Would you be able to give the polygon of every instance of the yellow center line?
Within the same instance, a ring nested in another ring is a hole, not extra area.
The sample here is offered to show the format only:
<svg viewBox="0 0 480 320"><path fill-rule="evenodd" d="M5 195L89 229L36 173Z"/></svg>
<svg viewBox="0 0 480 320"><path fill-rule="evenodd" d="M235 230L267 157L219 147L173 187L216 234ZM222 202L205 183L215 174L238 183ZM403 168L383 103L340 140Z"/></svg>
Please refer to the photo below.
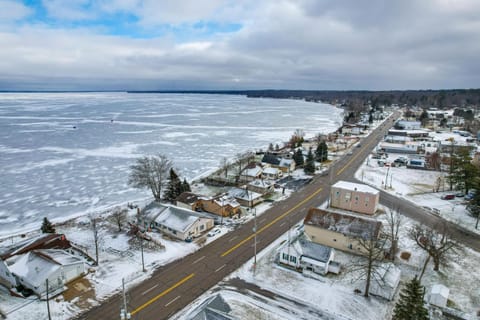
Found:
<svg viewBox="0 0 480 320"><path fill-rule="evenodd" d="M359 152L353 156L349 162L339 170L336 173L337 177L339 175L360 155L360 152ZM371 141L364 146L361 149L369 147L373 142L374 141Z"/></svg>
<svg viewBox="0 0 480 320"><path fill-rule="evenodd" d="M223 253L222 252L221 257L225 257L226 256L250 240L257 234L257 235L264 231L280 220L310 200L315 196L322 191L322 187L290 209L261 228L255 233L249 236L234 246Z"/></svg>
<svg viewBox="0 0 480 320"><path fill-rule="evenodd" d="M192 278L192 277L196 274L192 273L181 280L169 288L165 290L142 305L136 309L131 312L131 316L137 313L156 301L176 288Z"/></svg>

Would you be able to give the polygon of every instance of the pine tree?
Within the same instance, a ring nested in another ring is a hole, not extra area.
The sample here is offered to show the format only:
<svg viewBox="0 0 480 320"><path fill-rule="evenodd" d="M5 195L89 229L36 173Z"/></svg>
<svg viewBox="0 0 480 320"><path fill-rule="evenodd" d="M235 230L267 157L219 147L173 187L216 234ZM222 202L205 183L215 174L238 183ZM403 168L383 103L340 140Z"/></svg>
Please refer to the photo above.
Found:
<svg viewBox="0 0 480 320"><path fill-rule="evenodd" d="M165 200L173 203L178 196L179 196L182 191L182 183L178 176L172 167L170 170L169 176L170 174L169 180L166 191L164 197Z"/></svg>
<svg viewBox="0 0 480 320"><path fill-rule="evenodd" d="M42 233L55 233L56 231L54 227L50 221L49 221L47 217L44 217L41 228Z"/></svg>
<svg viewBox="0 0 480 320"><path fill-rule="evenodd" d="M318 143L315 153L315 156L317 161L322 162L326 161L328 158L328 147L325 141L323 139L322 141Z"/></svg>
<svg viewBox="0 0 480 320"><path fill-rule="evenodd" d="M191 188L189 184L185 178L184 179L184 180L181 186L181 192L191 192Z"/></svg>
<svg viewBox="0 0 480 320"><path fill-rule="evenodd" d="M299 148L294 154L293 158L297 167L302 166L304 164L304 160L303 155L301 148Z"/></svg>
<svg viewBox="0 0 480 320"><path fill-rule="evenodd" d="M416 277L406 284L406 286L400 293L400 298L395 306L394 313L392 320L429 320L428 310L424 306L424 300L425 289L415 275Z"/></svg>
<svg viewBox="0 0 480 320"><path fill-rule="evenodd" d="M311 147L308 152L304 169L305 174L314 174L315 172L315 160L312 151Z"/></svg>

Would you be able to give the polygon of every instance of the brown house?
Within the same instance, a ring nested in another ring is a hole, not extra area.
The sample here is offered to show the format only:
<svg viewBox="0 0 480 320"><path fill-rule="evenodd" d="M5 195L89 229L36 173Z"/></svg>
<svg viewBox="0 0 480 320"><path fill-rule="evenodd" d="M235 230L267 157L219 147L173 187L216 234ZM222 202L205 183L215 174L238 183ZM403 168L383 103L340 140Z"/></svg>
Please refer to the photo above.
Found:
<svg viewBox="0 0 480 320"><path fill-rule="evenodd" d="M191 192L182 192L176 199L176 206L195 211L201 206L200 202L200 198L204 197Z"/></svg>
<svg viewBox="0 0 480 320"><path fill-rule="evenodd" d="M204 211L215 214L221 216L227 217L227 216L231 217L239 213L241 209L239 203L233 198L226 195L221 195L216 197L204 197L199 199L199 207Z"/></svg>
<svg viewBox="0 0 480 320"><path fill-rule="evenodd" d="M304 221L305 234L314 242L319 244L356 254L363 254L365 250L359 245L359 239L378 239L382 227L382 223L373 219L347 214L337 213L315 208L311 208L308 213Z"/></svg>
<svg viewBox="0 0 480 320"><path fill-rule="evenodd" d="M330 193L330 206L332 207L365 214L372 215L377 211L379 200L379 191L376 189L366 185L344 181L339 181L333 185L332 185Z"/></svg>

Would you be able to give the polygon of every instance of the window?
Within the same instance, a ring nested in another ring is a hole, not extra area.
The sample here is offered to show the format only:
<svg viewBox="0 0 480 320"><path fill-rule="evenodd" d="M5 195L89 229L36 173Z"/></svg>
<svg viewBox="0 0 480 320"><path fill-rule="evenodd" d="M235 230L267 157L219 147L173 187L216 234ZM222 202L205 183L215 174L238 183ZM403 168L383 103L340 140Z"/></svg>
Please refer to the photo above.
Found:
<svg viewBox="0 0 480 320"><path fill-rule="evenodd" d="M294 256L290 256L290 262L296 263L296 257Z"/></svg>
<svg viewBox="0 0 480 320"><path fill-rule="evenodd" d="M340 194L339 190L338 192L337 190L335 194L336 198L339 198Z"/></svg>
<svg viewBox="0 0 480 320"><path fill-rule="evenodd" d="M204 230L205 228L206 227L202 224L201 226L200 224L200 231Z"/></svg>
<svg viewBox="0 0 480 320"><path fill-rule="evenodd" d="M288 261L289 259L287 258L289 258L288 254L284 253L283 252L282 259Z"/></svg>
<svg viewBox="0 0 480 320"><path fill-rule="evenodd" d="M334 239L332 240L335 242L338 240Z"/></svg>
<svg viewBox="0 0 480 320"><path fill-rule="evenodd" d="M349 249L353 249L353 248L352 244L349 244L348 247Z"/></svg>
<svg viewBox="0 0 480 320"><path fill-rule="evenodd" d="M346 202L350 201L351 197L351 193L350 192L346 192L345 195L345 200Z"/></svg>

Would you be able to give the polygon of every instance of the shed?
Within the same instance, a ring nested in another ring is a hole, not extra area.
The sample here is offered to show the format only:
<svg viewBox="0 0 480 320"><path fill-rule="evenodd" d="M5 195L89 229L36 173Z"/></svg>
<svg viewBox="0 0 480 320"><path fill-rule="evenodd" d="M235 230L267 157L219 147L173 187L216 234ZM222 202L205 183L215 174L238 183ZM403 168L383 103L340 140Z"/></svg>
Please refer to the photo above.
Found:
<svg viewBox="0 0 480 320"><path fill-rule="evenodd" d="M430 304L440 307L446 307L449 295L449 289L445 286L441 284L436 284L432 286L429 296L428 300Z"/></svg>

